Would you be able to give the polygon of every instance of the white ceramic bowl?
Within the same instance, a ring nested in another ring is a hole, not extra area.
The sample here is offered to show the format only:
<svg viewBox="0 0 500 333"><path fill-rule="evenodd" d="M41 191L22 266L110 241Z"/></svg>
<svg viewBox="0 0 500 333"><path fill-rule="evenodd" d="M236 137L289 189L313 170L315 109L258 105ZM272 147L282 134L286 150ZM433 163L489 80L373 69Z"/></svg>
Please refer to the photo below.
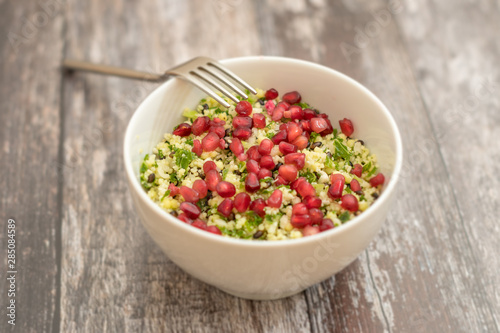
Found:
<svg viewBox="0 0 500 333"><path fill-rule="evenodd" d="M277 299L292 295L328 278L348 265L363 251L378 232L390 209L402 163L402 147L400 135L394 120L382 102L359 83L336 71L313 63L287 58L258 56L225 60L221 62L252 85L263 89L276 88L281 94L293 90L300 91L303 100L329 115L333 125L338 128L338 120L347 117L353 121L355 128L355 137L363 139L367 147L377 155L381 170L386 177L386 184L382 194L376 202L362 214L342 226L313 236L300 239L280 241L256 241L235 239L218 236L187 225L167 213L149 199L139 182L139 169L144 156L163 138L163 134L171 131L182 119L182 110L186 107L194 107L205 94L189 84L177 79L164 83L143 101L131 119L125 135L124 148L124 160L129 187L137 211L148 233L174 263L193 276L230 294L245 298L259 300Z"/></svg>

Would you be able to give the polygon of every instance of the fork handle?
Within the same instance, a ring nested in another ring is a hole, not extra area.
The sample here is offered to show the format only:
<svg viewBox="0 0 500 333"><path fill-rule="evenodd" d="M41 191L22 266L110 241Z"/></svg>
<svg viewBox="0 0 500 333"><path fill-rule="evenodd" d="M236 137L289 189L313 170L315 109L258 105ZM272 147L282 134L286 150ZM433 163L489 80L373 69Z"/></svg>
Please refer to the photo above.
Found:
<svg viewBox="0 0 500 333"><path fill-rule="evenodd" d="M78 70L96 73L121 77L156 82L161 82L166 80L170 76L167 74L157 74L133 70L124 68L98 64L82 61L77 60L65 59L62 65L64 69L71 70Z"/></svg>

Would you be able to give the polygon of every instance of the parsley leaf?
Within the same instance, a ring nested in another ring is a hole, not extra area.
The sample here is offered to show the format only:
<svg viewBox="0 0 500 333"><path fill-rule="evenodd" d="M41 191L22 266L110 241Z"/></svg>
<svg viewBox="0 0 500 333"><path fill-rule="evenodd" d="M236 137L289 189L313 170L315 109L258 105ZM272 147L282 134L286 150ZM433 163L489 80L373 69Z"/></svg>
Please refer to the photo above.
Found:
<svg viewBox="0 0 500 333"><path fill-rule="evenodd" d="M177 165L186 170L189 165L197 156L195 153L182 149L177 149L174 156L175 162Z"/></svg>
<svg viewBox="0 0 500 333"><path fill-rule="evenodd" d="M342 158L346 161L349 161L351 154L348 149L348 147L343 144L340 140L336 140L334 141L335 151L335 155Z"/></svg>
<svg viewBox="0 0 500 333"><path fill-rule="evenodd" d="M343 223L347 222L350 218L350 213L347 211L344 212L339 216L338 217L341 221Z"/></svg>

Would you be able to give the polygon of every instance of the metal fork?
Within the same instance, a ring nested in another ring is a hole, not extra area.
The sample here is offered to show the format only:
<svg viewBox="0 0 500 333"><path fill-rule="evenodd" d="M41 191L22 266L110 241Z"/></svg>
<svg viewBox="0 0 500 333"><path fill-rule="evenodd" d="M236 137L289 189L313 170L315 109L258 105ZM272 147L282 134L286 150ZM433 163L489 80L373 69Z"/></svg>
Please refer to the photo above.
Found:
<svg viewBox="0 0 500 333"><path fill-rule="evenodd" d="M97 64L82 61L65 59L63 62L63 67L68 70L79 70L128 78L139 79L154 82L162 82L172 77L178 77L188 81L195 85L226 108L230 106L227 102L216 93L210 86L216 89L236 103L239 101L236 97L220 84L217 80L221 82L235 92L244 99L248 98L247 94L225 77L225 75L255 95L257 93L255 89L231 71L226 68L214 59L206 57L197 57L168 70L163 74L157 74L132 70L124 68Z"/></svg>

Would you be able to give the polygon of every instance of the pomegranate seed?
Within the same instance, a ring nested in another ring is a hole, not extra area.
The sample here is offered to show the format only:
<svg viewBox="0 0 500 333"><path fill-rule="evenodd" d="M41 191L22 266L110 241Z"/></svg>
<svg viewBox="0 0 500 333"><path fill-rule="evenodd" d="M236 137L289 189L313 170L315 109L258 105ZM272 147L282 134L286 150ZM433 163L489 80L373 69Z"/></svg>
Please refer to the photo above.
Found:
<svg viewBox="0 0 500 333"><path fill-rule="evenodd" d="M311 236L319 233L320 232L320 228L317 226L311 226L309 225L305 227L304 228L302 231L303 237Z"/></svg>
<svg viewBox="0 0 500 333"><path fill-rule="evenodd" d="M353 212L357 211L359 207L357 198L354 195L350 194L344 194L346 195L342 196L341 203L341 207L352 212Z"/></svg>
<svg viewBox="0 0 500 333"><path fill-rule="evenodd" d="M222 181L222 178L218 171L214 170L209 170L206 174L205 180L207 185L208 189L212 191L216 191L217 184L221 181Z"/></svg>
<svg viewBox="0 0 500 333"><path fill-rule="evenodd" d="M303 135L302 135L298 137L291 143L296 146L298 150L301 150L306 148L308 144L308 140L309 141L307 137Z"/></svg>
<svg viewBox="0 0 500 333"><path fill-rule="evenodd" d="M339 124L341 128L342 133L348 137L351 136L354 130L353 124L352 123L350 119L344 118L344 119L339 121Z"/></svg>
<svg viewBox="0 0 500 333"><path fill-rule="evenodd" d="M275 105L274 101L270 100L265 103L265 106L264 106L269 116L272 116L276 105Z"/></svg>
<svg viewBox="0 0 500 333"><path fill-rule="evenodd" d="M298 228L302 228L310 224L311 223L310 218L311 217L307 214L303 215L292 215L292 216L290 221L293 227Z"/></svg>
<svg viewBox="0 0 500 333"><path fill-rule="evenodd" d="M207 230L207 226L205 222L199 219L197 219L191 224L194 228L195 227L199 229L207 231L205 230Z"/></svg>
<svg viewBox="0 0 500 333"><path fill-rule="evenodd" d="M362 166L359 164L354 164L353 168L351 169L350 173L356 175L357 177L361 177L362 173Z"/></svg>
<svg viewBox="0 0 500 333"><path fill-rule="evenodd" d="M302 201L303 204L309 209L316 208L320 208L322 203L322 200L319 198L315 196L306 196Z"/></svg>
<svg viewBox="0 0 500 333"><path fill-rule="evenodd" d="M303 177L300 177L298 178L294 181L292 182L290 186L291 190L297 190L298 186L304 181L307 180Z"/></svg>
<svg viewBox="0 0 500 333"><path fill-rule="evenodd" d="M170 190L170 196L173 197L176 195L178 195L180 193L180 189L176 186L174 184L170 184L168 189Z"/></svg>
<svg viewBox="0 0 500 333"><path fill-rule="evenodd" d="M320 231L322 232L327 230L332 229L334 228L334 224L332 220L330 219L323 219L319 226Z"/></svg>
<svg viewBox="0 0 500 333"><path fill-rule="evenodd" d="M219 146L219 142L220 138L217 134L211 132L206 135L202 140L202 146L204 151L209 152L214 151Z"/></svg>
<svg viewBox="0 0 500 333"><path fill-rule="evenodd" d="M303 131L307 132L311 132L312 131L311 126L310 120L302 120L301 119L300 124L302 127Z"/></svg>
<svg viewBox="0 0 500 333"><path fill-rule="evenodd" d="M277 98L278 96L279 95L277 90L273 88L271 88L265 92L265 99L267 100L271 100Z"/></svg>
<svg viewBox="0 0 500 333"><path fill-rule="evenodd" d="M333 199L338 199L342 197L343 190L344 186L344 181L340 180L336 180L329 188L328 192L328 196Z"/></svg>
<svg viewBox="0 0 500 333"><path fill-rule="evenodd" d="M288 154L297 152L297 148L295 145L285 142L280 142L279 145L279 149L282 154L286 155Z"/></svg>
<svg viewBox="0 0 500 333"><path fill-rule="evenodd" d="M317 116L317 117L325 119L328 119L328 115L327 115L324 113L319 113Z"/></svg>
<svg viewBox="0 0 500 333"><path fill-rule="evenodd" d="M241 161L246 161L248 158L247 154L241 154L237 156L238 160Z"/></svg>
<svg viewBox="0 0 500 333"><path fill-rule="evenodd" d="M217 167L215 162L211 161L207 161L203 164L203 168L205 175L211 170L217 170Z"/></svg>
<svg viewBox="0 0 500 333"><path fill-rule="evenodd" d="M354 180L351 180L350 185L351 190L355 192L356 193L361 192L362 189L360 184L356 179L352 179Z"/></svg>
<svg viewBox="0 0 500 333"><path fill-rule="evenodd" d="M208 192L208 187L205 181L200 179L194 181L193 186L192 186L195 191L198 192L200 199L205 198Z"/></svg>
<svg viewBox="0 0 500 333"><path fill-rule="evenodd" d="M218 212L225 217L229 217L231 215L234 204L233 205L233 200L226 198L220 204L217 209Z"/></svg>
<svg viewBox="0 0 500 333"><path fill-rule="evenodd" d="M287 132L288 128L288 123L282 123L279 127L280 132L282 130L286 130Z"/></svg>
<svg viewBox="0 0 500 333"><path fill-rule="evenodd" d="M250 204L251 200L250 196L246 193L244 192L240 192L242 193L237 194L234 199L234 208L240 213L241 213L245 212L248 208Z"/></svg>
<svg viewBox="0 0 500 333"><path fill-rule="evenodd" d="M287 133L287 137L289 142L293 142L295 139L301 135L302 135L303 131L298 124L294 122L289 122L291 123L288 123Z"/></svg>
<svg viewBox="0 0 500 333"><path fill-rule="evenodd" d="M384 184L385 180L385 178L383 174L382 173L378 173L378 174L369 180L370 184L372 187L376 187L380 185Z"/></svg>
<svg viewBox="0 0 500 333"><path fill-rule="evenodd" d="M217 184L216 189L217 193L222 197L224 198L233 197L236 192L235 186L233 184L226 181L221 181Z"/></svg>
<svg viewBox="0 0 500 333"><path fill-rule="evenodd" d="M293 104L300 103L301 99L301 95L296 91L291 91L293 92L289 92L283 95L283 101L288 102L286 103Z"/></svg>
<svg viewBox="0 0 500 333"><path fill-rule="evenodd" d="M198 157L202 155L203 149L201 143L199 140L194 140L193 143L193 147L191 151L195 153Z"/></svg>
<svg viewBox="0 0 500 333"><path fill-rule="evenodd" d="M222 139L225 135L225 130L223 126L211 126L209 129L209 133L215 133L218 137L218 138Z"/></svg>
<svg viewBox="0 0 500 333"><path fill-rule="evenodd" d="M300 106L296 105L292 105L289 110L291 115L291 119L294 120L302 120L304 115L304 111L303 110Z"/></svg>
<svg viewBox="0 0 500 333"><path fill-rule="evenodd" d="M192 224L193 221L188 217L187 216L186 214L182 213L178 215L177 218L182 221L188 224Z"/></svg>
<svg viewBox="0 0 500 333"><path fill-rule="evenodd" d="M295 205L293 205L292 211L292 215L305 215L309 213L307 206L303 203L299 203Z"/></svg>
<svg viewBox="0 0 500 333"><path fill-rule="evenodd" d="M274 190L270 197L267 200L267 205L270 207L276 208L280 208L282 203L282 199L283 195L281 190L277 189L275 190Z"/></svg>
<svg viewBox="0 0 500 333"><path fill-rule="evenodd" d="M270 155L266 155L262 157L260 163L260 167L263 168L270 170L272 170L275 168L275 164L272 157Z"/></svg>
<svg viewBox="0 0 500 333"><path fill-rule="evenodd" d="M193 203L198 202L200 197L198 192L186 186L181 186L180 189L180 193L183 197L185 201Z"/></svg>
<svg viewBox="0 0 500 333"><path fill-rule="evenodd" d="M258 150L261 155L270 155L271 151L274 146L273 142L269 139L266 139L262 140L259 146Z"/></svg>
<svg viewBox="0 0 500 333"><path fill-rule="evenodd" d="M231 143L229 147L232 152L237 156L244 153L244 148L241 142L242 141L237 138L233 138Z"/></svg>
<svg viewBox="0 0 500 333"><path fill-rule="evenodd" d="M277 186L283 185L287 185L291 183L289 181L285 179L281 176L278 175L276 178L275 183L273 183Z"/></svg>
<svg viewBox="0 0 500 333"><path fill-rule="evenodd" d="M266 120L264 115L260 113L255 113L253 116L253 126L260 129L264 128L266 125Z"/></svg>
<svg viewBox="0 0 500 333"><path fill-rule="evenodd" d="M333 129L334 130L329 119L325 119L325 120L327 124L327 128L319 134L322 136L322 137L327 135L333 133Z"/></svg>
<svg viewBox="0 0 500 333"><path fill-rule="evenodd" d="M191 128L193 134L197 136L198 136L205 132L209 129L210 125L210 118L206 116L202 116L204 117L198 117L196 120L195 119Z"/></svg>
<svg viewBox="0 0 500 333"><path fill-rule="evenodd" d="M279 168L278 172L281 177L290 182L294 181L297 177L298 172L296 167L293 165L283 165Z"/></svg>
<svg viewBox="0 0 500 333"><path fill-rule="evenodd" d="M214 119L210 121L209 125L212 126L223 126L227 123L225 121L217 117L215 118Z"/></svg>
<svg viewBox="0 0 500 333"><path fill-rule="evenodd" d="M317 133L321 133L323 131L327 129L328 125L325 119L317 117L316 118L312 118L310 121L312 130Z"/></svg>
<svg viewBox="0 0 500 333"><path fill-rule="evenodd" d="M309 210L309 215L311 219L311 224L320 224L323 219L324 215L322 211L320 209L316 208L312 208L310 209Z"/></svg>
<svg viewBox="0 0 500 333"><path fill-rule="evenodd" d="M222 233L218 227L213 225L210 225L209 227L208 225L206 231L217 235L222 235Z"/></svg>
<svg viewBox="0 0 500 333"><path fill-rule="evenodd" d="M247 116L251 114L252 112L252 105L247 101L241 100L243 101L239 101L235 108L235 110L239 115L243 116Z"/></svg>
<svg viewBox="0 0 500 333"><path fill-rule="evenodd" d="M233 137L238 138L241 140L248 140L252 134L252 130L249 128L239 127L241 128L236 128L233 132Z"/></svg>
<svg viewBox="0 0 500 333"><path fill-rule="evenodd" d="M247 160L246 165L247 170L249 173L253 173L257 174L259 172L260 168L259 163L256 161L252 159L248 159L250 160Z"/></svg>
<svg viewBox="0 0 500 333"><path fill-rule="evenodd" d="M330 176L331 184L334 184L337 180L341 180L344 184L345 182L345 178L342 174L336 173L335 174L331 174Z"/></svg>
<svg viewBox="0 0 500 333"><path fill-rule="evenodd" d="M305 163L305 154L303 153L290 153L284 157L284 160L285 164L293 164L298 169L296 170L300 170L304 167Z"/></svg>
<svg viewBox="0 0 500 333"><path fill-rule="evenodd" d="M276 135L275 134L271 140L276 145L283 141L285 141L287 138L287 131L285 130L280 130Z"/></svg>
<svg viewBox="0 0 500 333"><path fill-rule="evenodd" d="M283 111L289 110L289 109L291 105L288 103L284 101L280 101L282 102L277 103L276 107L281 107L285 110Z"/></svg>
<svg viewBox="0 0 500 333"><path fill-rule="evenodd" d="M254 173L249 173L246 178L245 183L245 187L246 191L252 193L260 189L260 182L256 174Z"/></svg>
<svg viewBox="0 0 500 333"><path fill-rule="evenodd" d="M245 116L238 116L233 118L233 122L232 123L234 128L238 128L240 127L247 128L251 128L253 123L253 119L251 117Z"/></svg>
<svg viewBox="0 0 500 333"><path fill-rule="evenodd" d="M283 117L283 118L290 119L291 119L291 112L290 110L286 110L285 112L284 110Z"/></svg>
<svg viewBox="0 0 500 333"><path fill-rule="evenodd" d="M192 219L196 219L201 213L201 212L200 208L196 205L192 203L186 201L181 203L179 208L183 211L186 216Z"/></svg>
<svg viewBox="0 0 500 333"><path fill-rule="evenodd" d="M249 148L247 152L248 158L254 160L258 162L260 161L261 157L260 153L258 152L258 148L257 146L253 146Z"/></svg>
<svg viewBox="0 0 500 333"><path fill-rule="evenodd" d="M226 148L226 141L224 139L220 139L219 142L219 148L221 148L221 150L227 149Z"/></svg>
<svg viewBox="0 0 500 333"><path fill-rule="evenodd" d="M315 111L311 109L308 108L303 110L304 112L303 118L306 120L309 120L315 117L317 117L317 115Z"/></svg>
<svg viewBox="0 0 500 333"><path fill-rule="evenodd" d="M186 123L182 123L173 131L173 135L176 135L181 137L185 137L190 135L191 133L191 127L190 125Z"/></svg>
<svg viewBox="0 0 500 333"><path fill-rule="evenodd" d="M296 191L304 198L308 196L315 196L316 194L316 192L313 186L306 180L304 180L298 184Z"/></svg>
<svg viewBox="0 0 500 333"><path fill-rule="evenodd" d="M272 171L269 171L271 170L265 168L261 168L259 171L258 176L259 180L262 179L270 177L272 177Z"/></svg>
<svg viewBox="0 0 500 333"><path fill-rule="evenodd" d="M266 206L266 204L264 200L260 198L251 202L250 206L250 210L254 211L255 213L261 217L265 217L265 213L264 209Z"/></svg>
<svg viewBox="0 0 500 333"><path fill-rule="evenodd" d="M274 121L279 121L282 117L283 119L285 109L281 106L276 106L273 111L271 118Z"/></svg>

